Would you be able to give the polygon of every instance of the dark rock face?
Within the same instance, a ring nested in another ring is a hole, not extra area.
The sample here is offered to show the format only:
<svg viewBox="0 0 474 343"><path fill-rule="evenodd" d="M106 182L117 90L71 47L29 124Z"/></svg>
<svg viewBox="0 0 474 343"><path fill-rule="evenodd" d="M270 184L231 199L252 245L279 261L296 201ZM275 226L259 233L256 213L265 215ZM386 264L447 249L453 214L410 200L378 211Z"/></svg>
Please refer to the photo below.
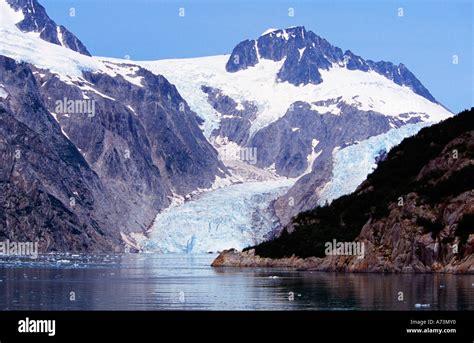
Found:
<svg viewBox="0 0 474 343"><path fill-rule="evenodd" d="M97 175L89 166L75 146L62 135L60 127L46 110L38 90L38 85L29 67L25 64L19 64L8 58L0 56L0 82L8 95L0 100L0 236L3 240L39 242L39 251L113 251L120 248L119 232L113 228L112 218L117 215L113 197L109 194Z"/></svg>
<svg viewBox="0 0 474 343"><path fill-rule="evenodd" d="M261 257L283 258L294 255L306 259L294 262L306 269L360 272L437 272L474 273L474 180L471 176L474 170L474 131L473 110L471 109L436 125L423 129L416 135L407 139L390 151L377 168L354 193L335 199L331 204L300 213L277 239L255 246L253 261L258 266ZM366 251L361 257L354 254L325 256L325 244L334 239L340 242L357 242L364 245Z"/></svg>
<svg viewBox="0 0 474 343"><path fill-rule="evenodd" d="M327 70L331 67L332 63L336 63L341 60L342 52L339 48L333 46L323 39L310 31L307 33L303 27L293 28L293 31L290 35L295 42L288 42L289 47L286 53L286 60L278 74L278 80L282 82L287 81L295 85L312 83L317 85L323 81L320 74L319 69Z"/></svg>
<svg viewBox="0 0 474 343"><path fill-rule="evenodd" d="M234 49L230 58L226 65L226 70L230 72L235 72L242 69L245 69L250 66L253 66L258 63L258 59L255 40L245 40L237 45Z"/></svg>
<svg viewBox="0 0 474 343"><path fill-rule="evenodd" d="M48 42L55 44L60 45L85 55L90 56L90 54L87 49L77 37L62 25L60 26L55 23L47 14L45 8L38 3L37 0L7 0L8 4L15 10L21 10L24 16L23 20L17 24L18 28L24 32L36 32L40 33L40 38Z"/></svg>
<svg viewBox="0 0 474 343"><path fill-rule="evenodd" d="M273 206L281 224L279 231L289 224L294 216L303 211L313 208L319 201L319 193L327 183L331 180L333 168L332 150L323 150L313 164L311 172L300 177L296 183L289 189L287 193L280 197L274 202Z"/></svg>
<svg viewBox="0 0 474 343"><path fill-rule="evenodd" d="M240 145L245 144L249 138L249 131L251 126L251 122L255 119L259 108L254 104L245 100L240 104L227 95L225 95L218 89L202 85L201 90L208 95L208 101L213 107L213 108L223 116L220 121L219 129L214 130L211 134L214 137L220 136L229 138L227 139Z"/></svg>
<svg viewBox="0 0 474 343"><path fill-rule="evenodd" d="M168 204L167 195L171 194L166 182L162 180L160 171L152 159L151 145L144 127L133 112L117 101L103 97L92 92L85 92L89 98L95 102L95 114L92 118L85 113L57 113L56 116L62 129L72 142L81 152L89 164L99 176L114 197L120 210L115 222L124 232L144 230L148 227L157 211ZM56 77L47 75L45 79L39 80L44 86L40 89L47 108L54 113L56 109L56 101L64 98L71 99L83 99L83 93L80 89L71 85L65 84ZM125 85L109 77L108 82L114 82L118 89Z"/></svg>
<svg viewBox="0 0 474 343"><path fill-rule="evenodd" d="M56 101L66 96L72 99L81 99L85 96L95 101L96 114L90 119L87 114L72 115L57 113L58 120L62 128L69 138L81 151L88 162L122 204L121 221L128 224L123 226L125 232L141 229L147 229L157 212L167 206L172 193L187 194L199 188L210 188L216 175L225 176L221 171L226 169L217 159L217 152L209 145L199 128L196 114L190 110L187 104L174 87L164 77L155 75L143 69L139 69L135 75L142 78L142 87L130 83L121 77L112 77L105 74L84 72L85 81L76 85L65 84L56 77L47 76L40 81L43 85L41 91L49 110L54 113ZM92 91L84 91L78 88L86 85L92 87Z"/></svg>
<svg viewBox="0 0 474 343"><path fill-rule="evenodd" d="M275 30L260 37L256 40L247 40L238 44L234 49L226 66L227 72L236 72L258 64L260 58L278 61L286 59L277 76L277 81L282 82L287 81L295 85L316 84L323 82L321 77L320 70L327 70L334 64L353 70L367 71L372 70L395 82L396 84L408 86L416 93L435 103L434 98L416 77L403 64L395 65L391 62L366 60L354 54L349 50L343 53L341 49L332 45L327 41L310 31L306 31L304 27L295 27L282 30Z"/></svg>
<svg viewBox="0 0 474 343"><path fill-rule="evenodd" d="M305 46L305 36L304 38L305 31L303 27L297 27L293 28L290 28L286 30L277 30L269 33L258 38L257 42L260 55L263 58L275 61L279 61L288 55L291 51Z"/></svg>
<svg viewBox="0 0 474 343"><path fill-rule="evenodd" d="M154 74L140 67L135 75L142 78L142 87L133 85L120 78L113 78L104 74L85 73L85 78L94 85L94 87L102 93L107 94L121 104L128 113L132 112L124 105L130 106L135 112L133 119L139 121L145 130L151 149L153 163L158 166L163 177L170 181L172 189L181 194L186 194L198 188L208 188L212 183L216 175L224 176L218 169L226 170L217 158L217 153L207 141L199 128L199 119L178 92L175 86L169 83L163 76Z"/></svg>

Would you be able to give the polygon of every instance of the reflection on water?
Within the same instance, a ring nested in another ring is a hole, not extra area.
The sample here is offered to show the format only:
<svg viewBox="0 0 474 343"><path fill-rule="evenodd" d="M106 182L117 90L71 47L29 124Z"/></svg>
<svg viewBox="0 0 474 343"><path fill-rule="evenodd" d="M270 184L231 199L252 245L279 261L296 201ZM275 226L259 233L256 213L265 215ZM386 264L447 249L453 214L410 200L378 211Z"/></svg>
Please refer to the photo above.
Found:
<svg viewBox="0 0 474 343"><path fill-rule="evenodd" d="M344 274L267 269L225 268L214 269L209 266L215 255L176 255L131 254L119 256L44 256L34 262L0 260L0 310L224 310L419 310L416 304L429 304L429 310L474 310L474 276L438 275L391 275L369 274Z"/></svg>

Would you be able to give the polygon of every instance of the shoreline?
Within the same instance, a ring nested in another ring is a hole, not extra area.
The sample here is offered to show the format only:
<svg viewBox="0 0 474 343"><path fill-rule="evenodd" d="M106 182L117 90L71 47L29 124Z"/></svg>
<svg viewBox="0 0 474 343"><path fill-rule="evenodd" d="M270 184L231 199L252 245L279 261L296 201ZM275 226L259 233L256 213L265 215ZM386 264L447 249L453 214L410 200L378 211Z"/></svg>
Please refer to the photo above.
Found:
<svg viewBox="0 0 474 343"><path fill-rule="evenodd" d="M287 268L302 271L312 271L331 272L354 273L411 274L445 274L474 275L474 256L472 255L461 261L454 261L446 265L442 265L436 262L431 266L424 265L420 262L406 265L401 268L390 263L390 262L378 260L369 256L358 260L356 256L331 256L322 258L316 257L301 258L295 256L275 259L256 255L254 249L241 252L235 249L229 249L221 252L210 265L214 268L225 267L248 268Z"/></svg>

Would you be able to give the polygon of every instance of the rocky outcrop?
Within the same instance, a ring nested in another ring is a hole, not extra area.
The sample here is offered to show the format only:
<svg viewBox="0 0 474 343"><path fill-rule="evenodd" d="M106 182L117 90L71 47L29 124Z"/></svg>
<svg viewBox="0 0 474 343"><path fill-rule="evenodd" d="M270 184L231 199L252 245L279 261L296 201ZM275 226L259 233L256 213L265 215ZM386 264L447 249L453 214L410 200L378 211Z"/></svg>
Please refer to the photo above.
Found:
<svg viewBox="0 0 474 343"><path fill-rule="evenodd" d="M314 270L358 272L394 272L398 273L423 272L474 273L474 181L472 177L474 170L474 111L471 110L421 131L416 136L406 139L398 146L390 151L378 167L353 194L336 199L332 204L299 214L279 237L271 241L260 244L241 253L234 251L223 252L214 262L213 266L254 266L287 267ZM356 242L364 246L362 255L326 255L325 245L335 239L340 242Z"/></svg>
<svg viewBox="0 0 474 343"><path fill-rule="evenodd" d="M234 249L222 251L210 266L215 267L260 268L285 268L306 271L339 272L368 273L384 272L385 273L448 273L459 274L474 274L474 259L473 254L461 262L445 265L437 265L431 269L421 264L399 269L394 269L389 265L381 265L379 260L374 263L377 267L370 267L370 261L352 261L348 259L334 257L322 258L314 257L302 258L294 256L276 259L255 255L255 249L240 252Z"/></svg>
<svg viewBox="0 0 474 343"><path fill-rule="evenodd" d="M258 61L257 48L255 40L246 40L241 42L235 47L230 59L228 61L226 65L226 70L229 72L235 72L242 69L245 69L250 66L254 66Z"/></svg>
<svg viewBox="0 0 474 343"><path fill-rule="evenodd" d="M202 86L201 90L208 95L208 101L217 112L222 116L220 120L220 126L211 133L212 137L225 137L230 141L234 142L240 145L245 144L248 140L251 123L256 117L258 110L256 105L248 101L238 102L227 95L223 94L221 90L207 86Z"/></svg>
<svg viewBox="0 0 474 343"><path fill-rule="evenodd" d="M230 249L222 252L219 255L211 264L212 267L249 267L272 268L289 268L303 270L315 269L321 264L322 260L321 258L307 258L305 259L293 256L286 258L275 259L262 257L255 255L255 250L253 249L241 252L235 249Z"/></svg>

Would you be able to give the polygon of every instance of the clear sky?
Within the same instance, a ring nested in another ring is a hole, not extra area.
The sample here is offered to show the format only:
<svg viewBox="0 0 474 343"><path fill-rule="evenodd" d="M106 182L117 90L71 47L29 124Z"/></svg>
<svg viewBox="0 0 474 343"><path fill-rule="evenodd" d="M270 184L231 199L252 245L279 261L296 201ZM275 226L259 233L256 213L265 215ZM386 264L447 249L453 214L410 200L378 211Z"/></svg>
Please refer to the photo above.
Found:
<svg viewBox="0 0 474 343"><path fill-rule="evenodd" d="M301 24L343 50L350 50L366 59L390 61L394 63L403 63L413 72L438 100L450 109L457 112L474 104L473 81L473 2L469 0L423 0L395 1L391 0L339 1L295 0L291 1L273 0L71 0L38 0L56 22L65 26L77 35L93 55L116 57L130 56L133 60L145 60L193 57L230 53L235 45L244 39L257 37L268 28L282 28ZM458 55L458 64L453 64L453 55ZM75 8L75 16L70 16L70 8ZM184 16L180 16L180 8L184 8ZM291 7L294 11L294 16L289 16ZM399 16L402 7L404 16Z"/></svg>

